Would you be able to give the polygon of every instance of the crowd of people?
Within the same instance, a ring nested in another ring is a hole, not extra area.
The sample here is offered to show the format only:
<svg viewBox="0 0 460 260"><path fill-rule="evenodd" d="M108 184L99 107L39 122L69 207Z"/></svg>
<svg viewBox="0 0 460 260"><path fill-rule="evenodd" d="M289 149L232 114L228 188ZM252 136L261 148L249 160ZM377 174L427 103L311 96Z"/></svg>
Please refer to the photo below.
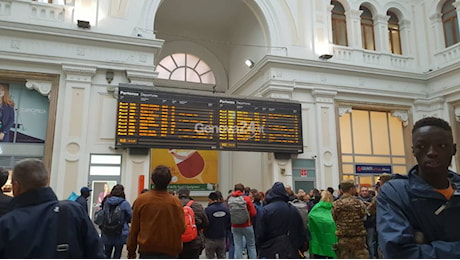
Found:
<svg viewBox="0 0 460 260"><path fill-rule="evenodd" d="M451 127L442 119L429 117L417 121L412 131L413 154L419 163L410 170L408 175L382 174L374 190L364 186L357 186L351 178L341 181L337 194L331 186L324 190L312 189L308 193L301 189L295 193L290 185L275 181L270 189L264 192L237 183L225 198L220 191L209 192L207 206L194 200L189 189L185 186L174 192L167 190L172 178L170 169L162 165L157 166L151 174L153 190L144 190L131 205L126 199L123 185L117 183L103 200L93 220L100 230L100 235L88 214L86 201L92 189L83 186L77 202L58 200L54 192L48 185L48 174L42 161L35 159L24 159L14 167L12 177L13 199L0 195L0 253L0 258L121 258L123 248L126 243L128 258L176 258L197 259L203 254L208 258L271 258L460 258L460 225L454 224L460 213L460 176L448 169L456 150ZM4 184L9 175L5 170L0 169L0 184Z"/></svg>

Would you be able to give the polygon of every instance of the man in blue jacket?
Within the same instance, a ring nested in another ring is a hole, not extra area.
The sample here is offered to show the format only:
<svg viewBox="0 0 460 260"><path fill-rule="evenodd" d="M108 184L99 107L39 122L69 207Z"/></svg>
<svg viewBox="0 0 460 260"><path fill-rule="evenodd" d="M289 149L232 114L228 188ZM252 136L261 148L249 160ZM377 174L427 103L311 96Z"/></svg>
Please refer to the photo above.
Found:
<svg viewBox="0 0 460 260"><path fill-rule="evenodd" d="M407 176L398 175L381 187L377 200L377 228L379 236L379 242L384 258L460 258L460 226L457 222L460 218L460 176L447 168L451 165L452 156L456 155L456 146L453 142L452 129L446 121L438 118L428 117L415 122L412 132L412 150L418 164L411 169Z"/></svg>
<svg viewBox="0 0 460 260"><path fill-rule="evenodd" d="M12 186L14 197L11 203L12 210L0 218L0 258L105 258L102 241L85 211L78 203L71 201L59 202L55 194L48 185L48 174L42 161L35 159L23 159L14 167L12 177Z"/></svg>
<svg viewBox="0 0 460 260"><path fill-rule="evenodd" d="M215 192L211 192L208 197L209 199L209 204L205 211L209 221L209 226L204 230L205 242L205 250L206 258L211 259L215 258L217 256L218 259L226 259L226 241L227 233L230 232L231 225L230 218L230 213L228 207L223 203L223 199L222 194L218 191Z"/></svg>

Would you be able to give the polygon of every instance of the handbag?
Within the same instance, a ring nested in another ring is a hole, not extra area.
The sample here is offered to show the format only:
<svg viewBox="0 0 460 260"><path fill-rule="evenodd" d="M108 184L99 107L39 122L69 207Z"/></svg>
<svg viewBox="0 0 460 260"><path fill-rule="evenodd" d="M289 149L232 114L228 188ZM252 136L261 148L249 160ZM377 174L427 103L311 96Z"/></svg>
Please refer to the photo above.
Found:
<svg viewBox="0 0 460 260"><path fill-rule="evenodd" d="M101 208L97 210L94 215L94 219L93 221L96 225L101 226L103 223L105 217L105 213L103 209Z"/></svg>
<svg viewBox="0 0 460 260"><path fill-rule="evenodd" d="M293 247L289 238L287 234L283 234L270 239L264 242L260 245L259 252L259 258L274 259L288 259L301 258L297 250Z"/></svg>

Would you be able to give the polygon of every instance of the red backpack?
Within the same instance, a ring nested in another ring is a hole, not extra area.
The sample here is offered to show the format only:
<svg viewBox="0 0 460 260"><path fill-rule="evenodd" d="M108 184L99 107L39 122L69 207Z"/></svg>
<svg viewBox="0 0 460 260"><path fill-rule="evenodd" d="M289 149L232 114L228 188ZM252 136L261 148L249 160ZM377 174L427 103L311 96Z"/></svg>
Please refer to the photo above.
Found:
<svg viewBox="0 0 460 260"><path fill-rule="evenodd" d="M196 227L195 218L195 214L191 206L194 201L190 200L185 206L183 206L186 228L185 232L182 235L182 241L185 242L189 242L197 238L198 234L197 225Z"/></svg>

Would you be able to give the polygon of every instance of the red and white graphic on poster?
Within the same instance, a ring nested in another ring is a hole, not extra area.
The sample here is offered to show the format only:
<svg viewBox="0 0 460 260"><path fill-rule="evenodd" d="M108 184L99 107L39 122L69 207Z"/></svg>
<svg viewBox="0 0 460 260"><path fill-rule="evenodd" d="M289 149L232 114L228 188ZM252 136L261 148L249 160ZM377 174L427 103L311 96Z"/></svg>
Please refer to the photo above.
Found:
<svg viewBox="0 0 460 260"><path fill-rule="evenodd" d="M184 177L189 178L194 178L201 174L205 167L205 162L203 158L199 152L195 150L185 150L178 152L174 149L170 149L169 152L173 155L174 159L179 171Z"/></svg>

